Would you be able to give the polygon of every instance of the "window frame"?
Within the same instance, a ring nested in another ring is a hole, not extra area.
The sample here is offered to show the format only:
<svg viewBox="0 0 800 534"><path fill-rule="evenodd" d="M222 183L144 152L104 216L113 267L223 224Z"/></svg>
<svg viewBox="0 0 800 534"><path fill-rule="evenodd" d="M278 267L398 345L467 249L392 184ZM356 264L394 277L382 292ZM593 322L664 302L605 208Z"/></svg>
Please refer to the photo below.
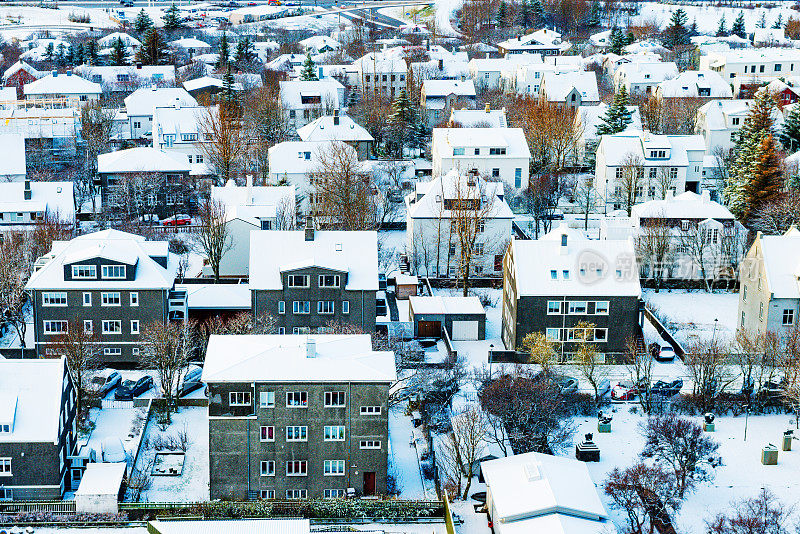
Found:
<svg viewBox="0 0 800 534"><path fill-rule="evenodd" d="M324 394L324 408L341 408L346 407L346 391L325 391ZM341 402L334 403L334 400L340 400L339 397L341 397Z"/></svg>
<svg viewBox="0 0 800 534"><path fill-rule="evenodd" d="M288 288L310 288L310 276L306 275L288 274L286 283ZM305 283L302 285L297 285L296 283L292 283L298 278L303 279Z"/></svg>
<svg viewBox="0 0 800 534"><path fill-rule="evenodd" d="M101 292L101 306L106 307L121 307L121 292Z"/></svg>
<svg viewBox="0 0 800 534"><path fill-rule="evenodd" d="M363 450L378 450L382 449L382 441L374 439L361 439L359 448Z"/></svg>
<svg viewBox="0 0 800 534"><path fill-rule="evenodd" d="M286 391L286 408L308 408L308 391ZM299 395L299 403L297 404L290 403L290 397L295 395Z"/></svg>
<svg viewBox="0 0 800 534"><path fill-rule="evenodd" d="M290 443L293 442L308 442L308 426L304 425L286 425L284 435L285 441ZM292 435L290 438L290 429Z"/></svg>
<svg viewBox="0 0 800 534"><path fill-rule="evenodd" d="M42 307L64 307L68 306L67 292L55 291L49 291L45 292L42 292Z"/></svg>
<svg viewBox="0 0 800 534"><path fill-rule="evenodd" d="M96 265L84 264L75 264L71 266L72 279L84 280L87 279L97 279ZM81 274L81 270L86 270L88 274Z"/></svg>
<svg viewBox="0 0 800 534"><path fill-rule="evenodd" d="M126 265L115 265L111 264L109 265L101 265L101 279L108 280L125 280L127 276L127 272ZM119 271L119 274L113 274L114 271Z"/></svg>
<svg viewBox="0 0 800 534"><path fill-rule="evenodd" d="M261 425L259 428L259 441L263 443L266 442L275 442L275 425Z"/></svg>
<svg viewBox="0 0 800 534"><path fill-rule="evenodd" d="M346 425L325 425L323 430L323 441L328 442L341 442L346 441Z"/></svg>
<svg viewBox="0 0 800 534"><path fill-rule="evenodd" d="M260 463L260 476L265 477L272 477L276 476L275 460L261 460ZM271 470L269 469L271 465Z"/></svg>
<svg viewBox="0 0 800 534"><path fill-rule="evenodd" d="M105 319L101 321L101 333L105 335L122 335L122 321L117 319ZM118 324L119 328L113 330L106 327L113 325L116 326Z"/></svg>
<svg viewBox="0 0 800 534"><path fill-rule="evenodd" d="M380 416L382 413L382 406L378 405L365 405L360 407L360 412L359 410L360 415L365 416Z"/></svg>
<svg viewBox="0 0 800 534"><path fill-rule="evenodd" d="M288 460L285 465L286 473L286 477L299 477L308 475L308 469L307 460ZM290 464L292 468L290 473ZM295 467L298 468L296 473Z"/></svg>
<svg viewBox="0 0 800 534"><path fill-rule="evenodd" d="M241 407L242 406L252 406L252 400L251 391L229 391L229 401L228 405L231 406ZM239 400L239 396L241 396L241 403Z"/></svg>
<svg viewBox="0 0 800 534"><path fill-rule="evenodd" d="M271 408L275 408L275 391L260 391L259 394L259 407L264 409ZM269 401L271 396L271 402Z"/></svg>
<svg viewBox="0 0 800 534"><path fill-rule="evenodd" d="M43 334L48 335L60 335L66 333L68 330L68 321L64 320L43 320ZM59 329L53 329L52 326L55 325L59 325Z"/></svg>
<svg viewBox="0 0 800 534"><path fill-rule="evenodd" d="M341 288L341 279L340 275L336 274L337 275L318 275L318 287L327 289L334 288ZM325 278L333 278L333 285L323 283Z"/></svg>

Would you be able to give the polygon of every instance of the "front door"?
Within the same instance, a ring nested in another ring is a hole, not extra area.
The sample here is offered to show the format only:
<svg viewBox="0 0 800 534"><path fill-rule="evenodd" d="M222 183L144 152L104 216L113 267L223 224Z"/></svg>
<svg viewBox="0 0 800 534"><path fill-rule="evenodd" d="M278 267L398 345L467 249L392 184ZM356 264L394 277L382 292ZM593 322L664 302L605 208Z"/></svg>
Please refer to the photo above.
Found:
<svg viewBox="0 0 800 534"><path fill-rule="evenodd" d="M363 472L363 496L370 496L375 494L376 486L376 472Z"/></svg>

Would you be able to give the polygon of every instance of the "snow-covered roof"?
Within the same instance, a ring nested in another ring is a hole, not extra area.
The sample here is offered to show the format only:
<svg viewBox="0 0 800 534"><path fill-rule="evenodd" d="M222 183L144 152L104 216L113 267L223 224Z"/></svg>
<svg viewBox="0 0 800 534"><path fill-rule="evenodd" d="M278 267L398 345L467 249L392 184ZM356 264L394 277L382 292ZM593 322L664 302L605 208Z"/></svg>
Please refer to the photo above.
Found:
<svg viewBox="0 0 800 534"><path fill-rule="evenodd" d="M308 174L319 167L319 155L321 151L326 149L330 141L309 142L299 141L285 141L268 148L268 157L270 174L276 175L287 174ZM344 144L342 149L351 153L351 157L357 158L356 150L352 146Z"/></svg>
<svg viewBox="0 0 800 534"><path fill-rule="evenodd" d="M633 218L648 218L685 219L696 219L701 220L709 218L714 219L724 219L731 220L735 219L734 215L723 205L711 200L708 190L699 195L691 191L687 191L678 195L674 196L668 191L666 199L657 199L634 205L631 210Z"/></svg>
<svg viewBox="0 0 800 534"><path fill-rule="evenodd" d="M392 382L396 380L394 353L372 350L371 336L367 334L359 335L321 335L212 335L209 339L203 371L202 380L207 383L230 382L348 382Z"/></svg>
<svg viewBox="0 0 800 534"><path fill-rule="evenodd" d="M174 104L165 106L158 106L153 111L153 127L154 141L167 133L176 135L175 141L180 140L180 134L198 134L198 139L201 132L201 120L208 115L209 109L199 105L189 106L177 105Z"/></svg>
<svg viewBox="0 0 800 534"><path fill-rule="evenodd" d="M611 30L609 29L590 35L589 39L591 44L596 47L603 47L610 46L611 43L610 38L611 34Z"/></svg>
<svg viewBox="0 0 800 534"><path fill-rule="evenodd" d="M587 140L593 139L597 139L597 127L603 124L603 120L609 108L608 104L602 102L594 106L581 106L578 108L579 118L582 122L583 126L583 132L582 137ZM635 130L639 131L642 130L642 124L639 107L634 105L625 107L631 112L631 122L628 126L625 131Z"/></svg>
<svg viewBox="0 0 800 534"><path fill-rule="evenodd" d="M183 82L183 86L185 90L190 92L195 90L213 87L219 88L223 88L223 82L221 79L209 76L202 76L204 77L197 78ZM241 84L234 83L232 87L235 90L242 90Z"/></svg>
<svg viewBox="0 0 800 534"><path fill-rule="evenodd" d="M238 218L255 225L260 225L259 220L265 218L271 219L275 217L281 204L286 203L294 207L295 199L294 185L282 186L236 186L230 179L224 187L212 187L211 194L211 199L224 205L226 218L230 220Z"/></svg>
<svg viewBox="0 0 800 534"><path fill-rule="evenodd" d="M723 79L717 72L706 70L701 71L684 71L674 78L661 82L658 87L658 96L670 98L694 98L698 97L733 98L732 90L728 82ZM708 93L700 94L705 89Z"/></svg>
<svg viewBox="0 0 800 534"><path fill-rule="evenodd" d="M611 135L603 135L598 148L598 152L603 152L607 166L619 166L624 165L627 158L632 155L638 157L640 161L648 166L686 166L689 162L689 152L705 152L705 143L702 135L654 135L647 132L629 130L624 132ZM668 150L665 158L652 159L648 157L650 148L663 148ZM702 159L702 155L696 159Z"/></svg>
<svg viewBox="0 0 800 534"><path fill-rule="evenodd" d="M409 296L409 305L412 311L417 314L435 314L439 315L460 314L485 315L485 311L477 296L462 297L450 296Z"/></svg>
<svg viewBox="0 0 800 534"><path fill-rule="evenodd" d="M778 47L761 47L759 48L737 49L724 52L714 53L707 55L713 64L726 62L733 63L757 62L800 61L800 50L792 48Z"/></svg>
<svg viewBox="0 0 800 534"><path fill-rule="evenodd" d="M116 230L105 230L79 236L69 241L54 241L50 252L45 256L50 258L44 265L32 274L26 286L27 290L61 289L169 289L173 286L178 263L174 254L168 253L168 241L146 241L144 237ZM64 266L91 258L105 258L123 262L129 265L136 264L136 274L134 280L64 280ZM167 268L157 263L154 257L167 258Z"/></svg>
<svg viewBox="0 0 800 534"><path fill-rule="evenodd" d="M18 133L2 133L0 136L0 176L24 176L26 173L26 158L25 141L22 135Z"/></svg>
<svg viewBox="0 0 800 534"><path fill-rule="evenodd" d="M302 40L297 43L305 50L310 50L316 53L326 48L335 50L341 47L340 43L331 37L323 35L317 35Z"/></svg>
<svg viewBox="0 0 800 534"><path fill-rule="evenodd" d="M177 284L174 289L187 291L187 302L189 310L222 309L226 310L233 309L250 310L252 302L249 284Z"/></svg>
<svg viewBox="0 0 800 534"><path fill-rule="evenodd" d="M98 173L167 172L187 172L191 169L186 155L173 152L168 152L152 147L136 147L98 155Z"/></svg>
<svg viewBox="0 0 800 534"><path fill-rule="evenodd" d="M641 293L633 241L629 240L589 240L581 232L571 229L565 224L561 224L537 240L513 240L511 245L513 256L517 294L521 296L578 296L585 295L638 297ZM564 234L567 238L567 247L561 246ZM603 265L598 273L596 265ZM589 267L581 267L585 262Z"/></svg>
<svg viewBox="0 0 800 534"><path fill-rule="evenodd" d="M508 70L513 70L517 65L524 64L543 64L542 55L538 53L522 53L509 55L501 58L474 58L468 64L471 69L478 73L483 72L502 72Z"/></svg>
<svg viewBox="0 0 800 534"><path fill-rule="evenodd" d="M194 38L183 38L171 41L168 44L172 47L187 49L192 48L196 50L209 50L212 48L211 45L201 40Z"/></svg>
<svg viewBox="0 0 800 534"><path fill-rule="evenodd" d="M70 223L74 221L75 209L74 205L73 182L30 182L31 192L31 197L28 201L24 197L25 183L20 181L0 183L0 213L46 211L53 215L58 214L59 220ZM2 146L2 137L0 137L0 146Z"/></svg>
<svg viewBox="0 0 800 534"><path fill-rule="evenodd" d="M731 100L713 100L698 108L698 115L704 115L705 119L703 123L704 128L711 130L727 129L734 126L727 118L735 116L741 118L745 117L748 113L753 100L748 100L735 99ZM775 115L781 115L776 109ZM740 119L740 125L742 124Z"/></svg>
<svg viewBox="0 0 800 534"><path fill-rule="evenodd" d="M306 81L302 80L282 81L279 82L280 94L281 101L286 108L291 109L302 109L306 107L326 107L331 104L334 109L341 108L341 103L339 100L339 92L344 90L344 86L336 80L331 78L327 78L320 80ZM319 102L303 103L303 97L319 97Z"/></svg>
<svg viewBox="0 0 800 534"><path fill-rule="evenodd" d="M499 110L483 109L484 110L454 109L451 111L450 122L455 123L465 128L479 127L504 128L508 127L506 112L505 108Z"/></svg>
<svg viewBox="0 0 800 534"><path fill-rule="evenodd" d="M154 86L149 88L139 88L124 99L125 108L129 117L136 116L153 116L154 108L158 106L166 106L173 105L177 102L182 106L197 106L197 101L187 91L181 88L164 87L160 88Z"/></svg>
<svg viewBox="0 0 800 534"><path fill-rule="evenodd" d="M753 43L755 46L762 45L780 45L787 44L791 41L786 38L784 28L755 28L753 32Z"/></svg>
<svg viewBox="0 0 800 534"><path fill-rule="evenodd" d="M24 95L77 95L90 94L99 95L103 92L100 84L89 81L70 72L59 74L50 74L30 83L24 85Z"/></svg>
<svg viewBox="0 0 800 534"><path fill-rule="evenodd" d="M322 116L307 124L297 130L297 134L302 141L312 142L317 141L332 141L355 142L362 141L366 142L374 140L373 136L364 128L358 124L350 117L346 115L340 115L336 116Z"/></svg>
<svg viewBox="0 0 800 534"><path fill-rule="evenodd" d="M282 273L303 268L317 266L323 268L347 273L345 289L350 290L378 291L378 269L377 234L373 231L332 231L320 230L314 231L313 240L307 240L305 231L268 231L250 232L250 285L253 290L277 290L283 288ZM280 255L264 254L264 251L281 251Z"/></svg>
<svg viewBox="0 0 800 534"><path fill-rule="evenodd" d="M453 200L460 198L478 198L485 197L485 200L481 199L482 209L486 210L483 216L488 219L513 219L513 213L504 198L504 187L502 182L490 182L480 177L470 177L460 174L457 169L451 169L446 175L437 177L427 182L417 182L416 191L407 197L407 209L408 217L413 219L444 218L451 218L451 210L446 208L442 201ZM488 211L482 203L491 202Z"/></svg>
<svg viewBox="0 0 800 534"><path fill-rule="evenodd" d="M523 130L519 128L433 128L433 147L434 153L439 153L443 157L452 157L454 148L487 147L497 147L506 148L506 157L530 158L530 151ZM479 156L469 154L470 158L490 157L488 150L482 150Z"/></svg>
<svg viewBox="0 0 800 534"><path fill-rule="evenodd" d="M668 50L658 43L654 41L638 41L628 45L623 48L624 52L629 54L652 53L656 53L667 52Z"/></svg>
<svg viewBox="0 0 800 534"><path fill-rule="evenodd" d="M426 79L423 83L422 91L426 98L445 97L452 94L457 96L474 97L476 93L474 83L471 79L466 81L452 80Z"/></svg>
<svg viewBox="0 0 800 534"><path fill-rule="evenodd" d="M310 534L310 519L245 519L241 520L153 520L148 523L148 531L154 534L218 534L222 532L233 534Z"/></svg>
<svg viewBox="0 0 800 534"><path fill-rule="evenodd" d="M137 48L141 46L141 42L137 39L126 33L118 32L114 32L98 39L97 44L101 47L111 47L116 43L117 39L121 39L125 46Z"/></svg>
<svg viewBox="0 0 800 534"><path fill-rule="evenodd" d="M596 77L595 73L590 71L577 71L573 72L545 72L541 84L542 89L549 101L564 101L572 90L575 89L580 93L583 100L591 102L595 102L600 100Z"/></svg>
<svg viewBox="0 0 800 534"><path fill-rule="evenodd" d="M114 66L110 65L98 66L82 65L75 68L74 72L82 77L96 81L98 77L101 82L112 86L139 80L169 84L174 83L175 77L175 67L172 65L156 65Z"/></svg>
<svg viewBox="0 0 800 534"><path fill-rule="evenodd" d="M530 48L530 49L539 48L550 48L555 47L561 50L567 50L571 46L569 42L562 42L561 38L561 34L553 30L544 28L520 37L512 38L502 42L498 43L498 46L506 50L516 50Z"/></svg>
<svg viewBox="0 0 800 534"><path fill-rule="evenodd" d="M560 515L597 521L607 519L607 513L597 493L586 463L573 459L532 452L481 462L481 471L486 481L487 491L491 493L491 500L495 515L492 519L497 523L502 523L504 534L506 525L538 517ZM559 531L530 529L526 532L555 532Z"/></svg>
<svg viewBox="0 0 800 534"><path fill-rule="evenodd" d="M769 292L771 292L774 298L790 298L795 299L800 298L800 252L800 232L793 225L784 235L772 236L758 235L763 256L763 263Z"/></svg>
<svg viewBox="0 0 800 534"><path fill-rule="evenodd" d="M89 463L81 478L79 486L75 494L77 496L96 496L100 495L115 496L119 493L127 467L126 463L122 462L115 463Z"/></svg>
<svg viewBox="0 0 800 534"><path fill-rule="evenodd" d="M640 83L645 83L656 84L668 79L670 79L678 75L678 70L677 65L673 62L632 62L620 64L615 73L622 73L626 81L633 84Z"/></svg>
<svg viewBox="0 0 800 534"><path fill-rule="evenodd" d="M67 372L66 358L56 359L0 359L0 423L11 425L11 433L0 433L0 444L26 442L57 443L59 438L59 425L62 406L62 383Z"/></svg>
<svg viewBox="0 0 800 534"><path fill-rule="evenodd" d="M24 70L30 74L37 78L44 76L45 73L39 71L24 61L19 60L15 63L5 71L2 78L4 82L10 77L19 71Z"/></svg>

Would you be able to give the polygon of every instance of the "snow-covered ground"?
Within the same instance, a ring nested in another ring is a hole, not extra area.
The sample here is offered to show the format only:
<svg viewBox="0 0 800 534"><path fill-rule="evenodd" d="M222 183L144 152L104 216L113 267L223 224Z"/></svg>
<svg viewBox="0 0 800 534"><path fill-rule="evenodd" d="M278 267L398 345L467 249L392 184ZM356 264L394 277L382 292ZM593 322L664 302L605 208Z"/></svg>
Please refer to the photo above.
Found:
<svg viewBox="0 0 800 534"><path fill-rule="evenodd" d="M417 447L411 444L412 440L419 435L419 431L415 431L410 416L406 415L406 403L391 406L389 416L389 427L390 445L389 456L390 472L395 476L397 484L401 491L400 498L405 499L425 499L436 498L435 490L432 481L424 481L421 475Z"/></svg>
<svg viewBox="0 0 800 534"><path fill-rule="evenodd" d="M642 298L659 309L659 316L669 317L665 327L673 333L678 341L685 346L699 339L708 339L713 336L721 340L733 341L737 324L738 293L728 292L714 292L675 290L671 291L663 290L657 293L651 290L644 290Z"/></svg>
<svg viewBox="0 0 800 534"><path fill-rule="evenodd" d="M90 419L95 425L85 444L90 448L95 450L97 457L97 461L102 461L101 453L102 449L101 444L105 438L117 438L121 440L131 462L136 452L143 436L147 413L147 408L125 408L103 409L92 408L90 412Z"/></svg>
<svg viewBox="0 0 800 534"><path fill-rule="evenodd" d="M686 12L689 24L696 22L698 33L714 35L718 27L721 16L725 16L727 30L730 30L732 24L741 11L744 15L746 32L754 32L763 12L766 17L767 27L771 27L780 15L784 24L792 16L796 18L797 12L790 8L795 2L784 1L786 2L775 2L779 7L744 9L736 7L723 7L710 2L699 5L680 5L656 2L644 2L639 4L640 13L630 21L634 24L656 22L662 30L668 25L672 12L680 8Z"/></svg>

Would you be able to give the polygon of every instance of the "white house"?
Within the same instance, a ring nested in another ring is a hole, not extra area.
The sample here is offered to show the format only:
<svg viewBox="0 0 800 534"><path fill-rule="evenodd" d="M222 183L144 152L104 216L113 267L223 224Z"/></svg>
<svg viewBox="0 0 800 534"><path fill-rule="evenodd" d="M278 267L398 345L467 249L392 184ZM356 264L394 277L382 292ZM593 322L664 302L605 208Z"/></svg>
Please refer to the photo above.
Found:
<svg viewBox="0 0 800 534"><path fill-rule="evenodd" d="M611 46L611 30L609 29L590 35L589 40L590 44L595 48L599 50L605 50Z"/></svg>
<svg viewBox="0 0 800 534"><path fill-rule="evenodd" d="M637 178L626 182L634 187L633 196L636 203L656 198L662 198L667 190L679 194L685 191L699 192L701 188L705 144L701 135L654 135L647 132L630 131L622 133L602 136L596 155L595 178L595 187L600 198L604 199L609 209L620 209L625 203L629 192L623 178L635 170Z"/></svg>
<svg viewBox="0 0 800 534"><path fill-rule="evenodd" d="M141 42L129 34L121 32L113 32L97 40L97 45L101 48L110 48L114 46L117 40L121 40L126 47L135 51L137 49L141 46Z"/></svg>
<svg viewBox="0 0 800 534"><path fill-rule="evenodd" d="M204 134L202 130L202 120L210 113L209 109L195 104L186 106L182 105L182 101L176 101L172 104L161 106L156 106L153 110L153 123L152 128L153 146L166 152L186 155L190 165L205 164L203 151L200 143L204 140Z"/></svg>
<svg viewBox="0 0 800 534"><path fill-rule="evenodd" d="M764 46L774 47L775 46L787 46L792 44L792 41L785 36L785 30L782 28L755 28L752 35L753 45L757 47Z"/></svg>
<svg viewBox="0 0 800 534"><path fill-rule="evenodd" d="M513 213L504 199L504 190L502 182L490 182L478 175L453 170L444 175L439 176L428 182L418 182L414 191L405 198L407 215L406 250L414 273L426 276L457 277L463 258L455 225L454 218L470 218L466 209L475 209L478 214L478 231L474 242L470 272L476 276L495 275L502 274L502 260L505 249L511 238ZM459 209L460 205L467 205L471 208Z"/></svg>
<svg viewBox="0 0 800 534"><path fill-rule="evenodd" d="M175 81L175 67L171 65L145 65L137 64L129 66L102 66L82 65L74 69L75 73L90 81L101 85L111 91L129 91L141 86L157 85L162 86L173 86Z"/></svg>
<svg viewBox="0 0 800 534"><path fill-rule="evenodd" d="M518 190L527 187L528 183L531 154L523 130L519 128L434 128L432 142L433 176L440 176L447 173L452 169L458 169L461 173L471 172L479 174L493 180L500 180Z"/></svg>
<svg viewBox="0 0 800 534"><path fill-rule="evenodd" d="M603 71L609 76L613 78L616 71L621 65L631 63L653 63L661 61L661 58L657 55L650 53L617 55L612 53L602 54L602 63Z"/></svg>
<svg viewBox="0 0 800 534"><path fill-rule="evenodd" d="M547 101L574 108L586 105L597 105L600 101L598 88L595 73L590 71L575 71L563 73L545 72L540 87L540 96Z"/></svg>
<svg viewBox="0 0 800 534"><path fill-rule="evenodd" d="M578 124L578 129L580 136L576 144L576 157L578 162L584 162L589 150L593 156L600 139L597 133L597 128L602 124L610 106L605 103L601 103L593 106L583 106L579 107L575 119ZM628 126L625 131L642 131L642 124L639 107L633 105L626 108L631 112L631 122Z"/></svg>
<svg viewBox="0 0 800 534"><path fill-rule="evenodd" d="M87 80L70 72L60 74L55 71L50 74L30 83L25 84L23 89L26 100L50 100L65 99L68 106L73 107L79 107L87 102L97 100L102 93L101 85Z"/></svg>
<svg viewBox="0 0 800 534"><path fill-rule="evenodd" d="M505 128L508 126L506 110L505 108L498 110L491 110L488 102L483 110L459 109L452 109L448 126L459 126L465 128L481 127L498 128Z"/></svg>
<svg viewBox="0 0 800 534"><path fill-rule="evenodd" d="M660 99L667 98L733 98L733 93L730 84L715 71L684 71L674 78L659 83L656 90L656 97Z"/></svg>
<svg viewBox="0 0 800 534"><path fill-rule="evenodd" d="M355 148L360 160L367 160L371 154L371 146L374 141L373 136L363 127L356 123L353 119L346 115L339 115L336 110L332 116L322 116L297 130L297 134L301 141L308 142L340 141L346 143Z"/></svg>
<svg viewBox="0 0 800 534"><path fill-rule="evenodd" d="M469 61L468 65L469 73L477 88L493 90L510 90L509 86L513 81L516 71L518 65L525 64L543 64L542 57L539 53L525 53L509 55L502 58L475 58Z"/></svg>
<svg viewBox="0 0 800 534"><path fill-rule="evenodd" d="M195 56L209 53L212 49L211 45L201 40L194 38L183 38L171 41L168 43L171 48L184 52L190 59Z"/></svg>
<svg viewBox="0 0 800 534"><path fill-rule="evenodd" d="M699 63L700 70L711 70L718 73L729 83L733 84L735 94L739 95L743 87L748 92L775 79L800 73L800 50L792 48L766 47L767 48L729 50L724 52L713 52L701 57Z"/></svg>
<svg viewBox="0 0 800 534"><path fill-rule="evenodd" d="M664 81L676 77L678 73L677 65L673 62L662 62L640 62L624 63L618 66L613 76L613 82L615 91L619 91L624 86L629 94L649 94L654 93L658 85Z"/></svg>
<svg viewBox="0 0 800 534"><path fill-rule="evenodd" d="M124 99L125 112L129 129L128 134L130 139L152 138L153 128L153 115L156 107L174 106L177 104L181 107L197 106L197 101L182 88L153 87L138 89Z"/></svg>
<svg viewBox="0 0 800 534"><path fill-rule="evenodd" d="M33 230L37 224L47 217L57 220L67 225L73 225L75 221L75 207L72 182L34 182L28 180L0 183L0 232L15 230Z"/></svg>
<svg viewBox="0 0 800 534"><path fill-rule="evenodd" d="M292 129L298 129L324 114L332 114L334 110L341 111L344 106L344 86L335 79L328 78L323 80L307 81L298 80L294 81L279 81L281 103L287 114L288 120Z"/></svg>
<svg viewBox="0 0 800 534"><path fill-rule="evenodd" d="M737 100L713 100L698 108L695 123L695 132L703 137L708 155L714 155L721 151L723 154L727 154L733 147L735 134L739 131L750 111L751 100ZM779 131L784 121L784 115L776 108L773 113L773 119L775 132Z"/></svg>
<svg viewBox="0 0 800 534"><path fill-rule="evenodd" d="M26 160L25 139L20 133L2 133L0 136L0 176L5 181L16 182L25 180L27 171L26 166Z"/></svg>
<svg viewBox="0 0 800 534"><path fill-rule="evenodd" d="M317 35L299 41L298 44L305 52L313 54L319 54L331 52L338 50L342 45L336 40L328 36L322 35Z"/></svg>
<svg viewBox="0 0 800 534"><path fill-rule="evenodd" d="M550 29L544 28L526 35L514 38L498 43L498 47L501 53L505 54L538 53L544 56L551 55L559 55L570 49L572 45L566 41L562 41L560 33Z"/></svg>
<svg viewBox="0 0 800 534"><path fill-rule="evenodd" d="M567 61L568 56L559 56L555 57L547 57L543 63L525 63L517 64L516 69L512 77L506 84L509 90L522 94L534 96L539 96L541 83L546 73L564 73L580 71L582 68L580 64L572 61Z"/></svg>
<svg viewBox="0 0 800 534"><path fill-rule="evenodd" d="M472 80L463 81L451 80L427 79L423 82L420 99L420 105L426 115L427 123L432 126L437 124L446 118L446 110L455 107L474 107L476 94L474 84Z"/></svg>

